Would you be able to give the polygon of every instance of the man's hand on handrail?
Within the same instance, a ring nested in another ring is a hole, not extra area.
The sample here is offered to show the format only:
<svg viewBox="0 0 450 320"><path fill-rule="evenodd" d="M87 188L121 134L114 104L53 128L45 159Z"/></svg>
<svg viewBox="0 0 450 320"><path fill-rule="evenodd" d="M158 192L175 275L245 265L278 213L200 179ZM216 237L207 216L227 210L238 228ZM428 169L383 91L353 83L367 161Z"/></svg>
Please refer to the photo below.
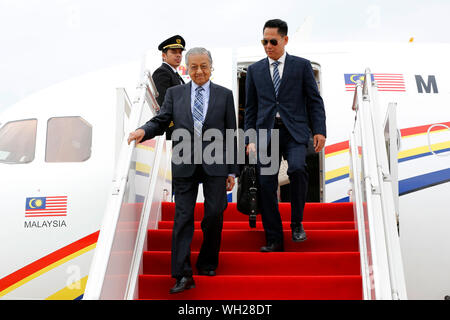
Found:
<svg viewBox="0 0 450 320"><path fill-rule="evenodd" d="M128 139L128 145L134 140L136 140L136 145L140 143L144 137L145 135L145 131L142 129L138 129L135 131L130 133Z"/></svg>

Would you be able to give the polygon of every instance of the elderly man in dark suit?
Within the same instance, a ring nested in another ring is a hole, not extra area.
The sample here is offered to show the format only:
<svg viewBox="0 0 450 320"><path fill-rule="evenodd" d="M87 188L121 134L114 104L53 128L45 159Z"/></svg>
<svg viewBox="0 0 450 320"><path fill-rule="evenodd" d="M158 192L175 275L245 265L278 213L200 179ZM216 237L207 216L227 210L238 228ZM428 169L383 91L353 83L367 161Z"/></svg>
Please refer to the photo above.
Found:
<svg viewBox="0 0 450 320"><path fill-rule="evenodd" d="M136 140L137 143L163 134L171 121L174 123L172 165L173 182L175 189L175 218L172 242L172 277L176 278L176 283L169 293L183 292L181 291L195 287L190 259L190 247L194 230L194 214L199 182L203 183L205 212L201 225L203 233L203 241L197 261L196 266L200 275L214 276L218 261L223 221L223 213L227 205L226 190L231 191L234 185L234 179L238 172L238 168L235 162L227 164L225 160L227 151L237 155L236 144L233 139L233 150L226 150L226 143L218 143L214 157L220 159L212 162L203 157L198 162L198 156L208 152L204 150L214 142L203 141L202 136L207 134L211 128L216 133L215 142L226 141L226 129L236 130L236 120L233 96L231 91L210 81L212 62L211 53L203 48L193 48L186 53L186 63L192 81L184 85L169 88L160 113L130 135L128 141Z"/></svg>
<svg viewBox="0 0 450 320"><path fill-rule="evenodd" d="M184 84L184 81L177 71L177 69L180 65L182 60L182 53L185 49L185 40L179 35L175 35L165 40L158 45L158 50L162 52L162 56L163 62L161 66L155 70L152 76L159 95L156 99L160 107L163 104L167 89L174 86ZM167 140L171 140L171 134L173 130L173 123L171 123L166 133Z"/></svg>
<svg viewBox="0 0 450 320"><path fill-rule="evenodd" d="M277 144L280 151L278 155L270 155L279 159L274 159L279 165L281 154L287 161L291 192L291 219L292 241L299 242L306 240L306 234L302 226L304 204L306 200L308 176L305 160L309 138L312 132L315 152L320 152L325 145L326 133L326 122L323 101L318 91L310 61L303 58L290 55L285 52L285 47L288 42L287 32L288 28L286 22L278 19L266 21L263 30L263 44L267 57L248 67L246 83L245 130L252 129L267 129L267 145L262 145L260 136L258 137L260 149L267 149L269 144ZM278 181L278 171L272 174L264 174L261 169L265 166L258 160L258 184L261 213L267 244L261 248L262 252L284 251L282 223L278 207L277 195ZM279 129L279 141L271 141L270 129ZM255 143L248 143L247 148L247 153L257 151Z"/></svg>

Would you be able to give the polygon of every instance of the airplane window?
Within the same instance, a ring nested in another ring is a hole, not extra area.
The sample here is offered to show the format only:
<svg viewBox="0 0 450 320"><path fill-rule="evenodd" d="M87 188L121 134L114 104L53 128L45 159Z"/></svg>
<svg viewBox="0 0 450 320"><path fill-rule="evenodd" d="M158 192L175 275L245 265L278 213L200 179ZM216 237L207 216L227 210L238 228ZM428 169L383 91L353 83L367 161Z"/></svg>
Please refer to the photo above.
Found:
<svg viewBox="0 0 450 320"><path fill-rule="evenodd" d="M48 120L47 133L46 158L46 162L82 162L87 160L91 157L92 134L92 126L81 117L60 117L56 118L51 118Z"/></svg>
<svg viewBox="0 0 450 320"><path fill-rule="evenodd" d="M0 129L0 163L19 164L33 162L35 155L37 120L35 119L28 120L24 120L8 122Z"/></svg>

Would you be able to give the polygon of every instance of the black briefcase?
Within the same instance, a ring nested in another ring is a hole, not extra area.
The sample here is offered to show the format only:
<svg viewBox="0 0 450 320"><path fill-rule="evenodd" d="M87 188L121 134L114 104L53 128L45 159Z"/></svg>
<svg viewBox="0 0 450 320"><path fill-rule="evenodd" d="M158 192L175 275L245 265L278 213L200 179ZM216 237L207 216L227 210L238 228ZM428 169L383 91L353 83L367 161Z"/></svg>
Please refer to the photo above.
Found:
<svg viewBox="0 0 450 320"><path fill-rule="evenodd" d="M246 164L241 171L240 175L238 179L237 200L237 210L244 214L249 215L249 224L251 228L256 228L256 217L259 212L258 199L257 194L256 171L256 165L252 164Z"/></svg>

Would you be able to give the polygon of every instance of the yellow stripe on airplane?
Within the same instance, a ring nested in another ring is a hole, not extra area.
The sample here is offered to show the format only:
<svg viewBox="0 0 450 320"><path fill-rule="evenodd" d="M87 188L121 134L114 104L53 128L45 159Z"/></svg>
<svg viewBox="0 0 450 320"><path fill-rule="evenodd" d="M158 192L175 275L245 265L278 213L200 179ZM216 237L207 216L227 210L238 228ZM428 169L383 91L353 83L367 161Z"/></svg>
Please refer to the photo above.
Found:
<svg viewBox="0 0 450 320"><path fill-rule="evenodd" d="M32 280L53 269L79 256L95 248L96 247L96 243L93 244L82 249L70 255L69 255L62 259L44 268L17 282L11 286L0 292L0 297L5 295Z"/></svg>
<svg viewBox="0 0 450 320"><path fill-rule="evenodd" d="M429 147L427 146L422 146L424 147L420 147L406 150L398 152L398 159L400 159L418 155L419 154L429 153L430 151ZM450 148L450 141L446 142L444 142L431 145L431 149L434 151L437 151L445 149Z"/></svg>
<svg viewBox="0 0 450 320"><path fill-rule="evenodd" d="M345 166L340 168L326 172L325 177L325 179L326 181L343 175L349 174L349 166Z"/></svg>
<svg viewBox="0 0 450 320"><path fill-rule="evenodd" d="M53 294L45 299L46 300L73 300L83 295L86 287L88 276L85 276L85 277L79 280L74 282L66 287Z"/></svg>

